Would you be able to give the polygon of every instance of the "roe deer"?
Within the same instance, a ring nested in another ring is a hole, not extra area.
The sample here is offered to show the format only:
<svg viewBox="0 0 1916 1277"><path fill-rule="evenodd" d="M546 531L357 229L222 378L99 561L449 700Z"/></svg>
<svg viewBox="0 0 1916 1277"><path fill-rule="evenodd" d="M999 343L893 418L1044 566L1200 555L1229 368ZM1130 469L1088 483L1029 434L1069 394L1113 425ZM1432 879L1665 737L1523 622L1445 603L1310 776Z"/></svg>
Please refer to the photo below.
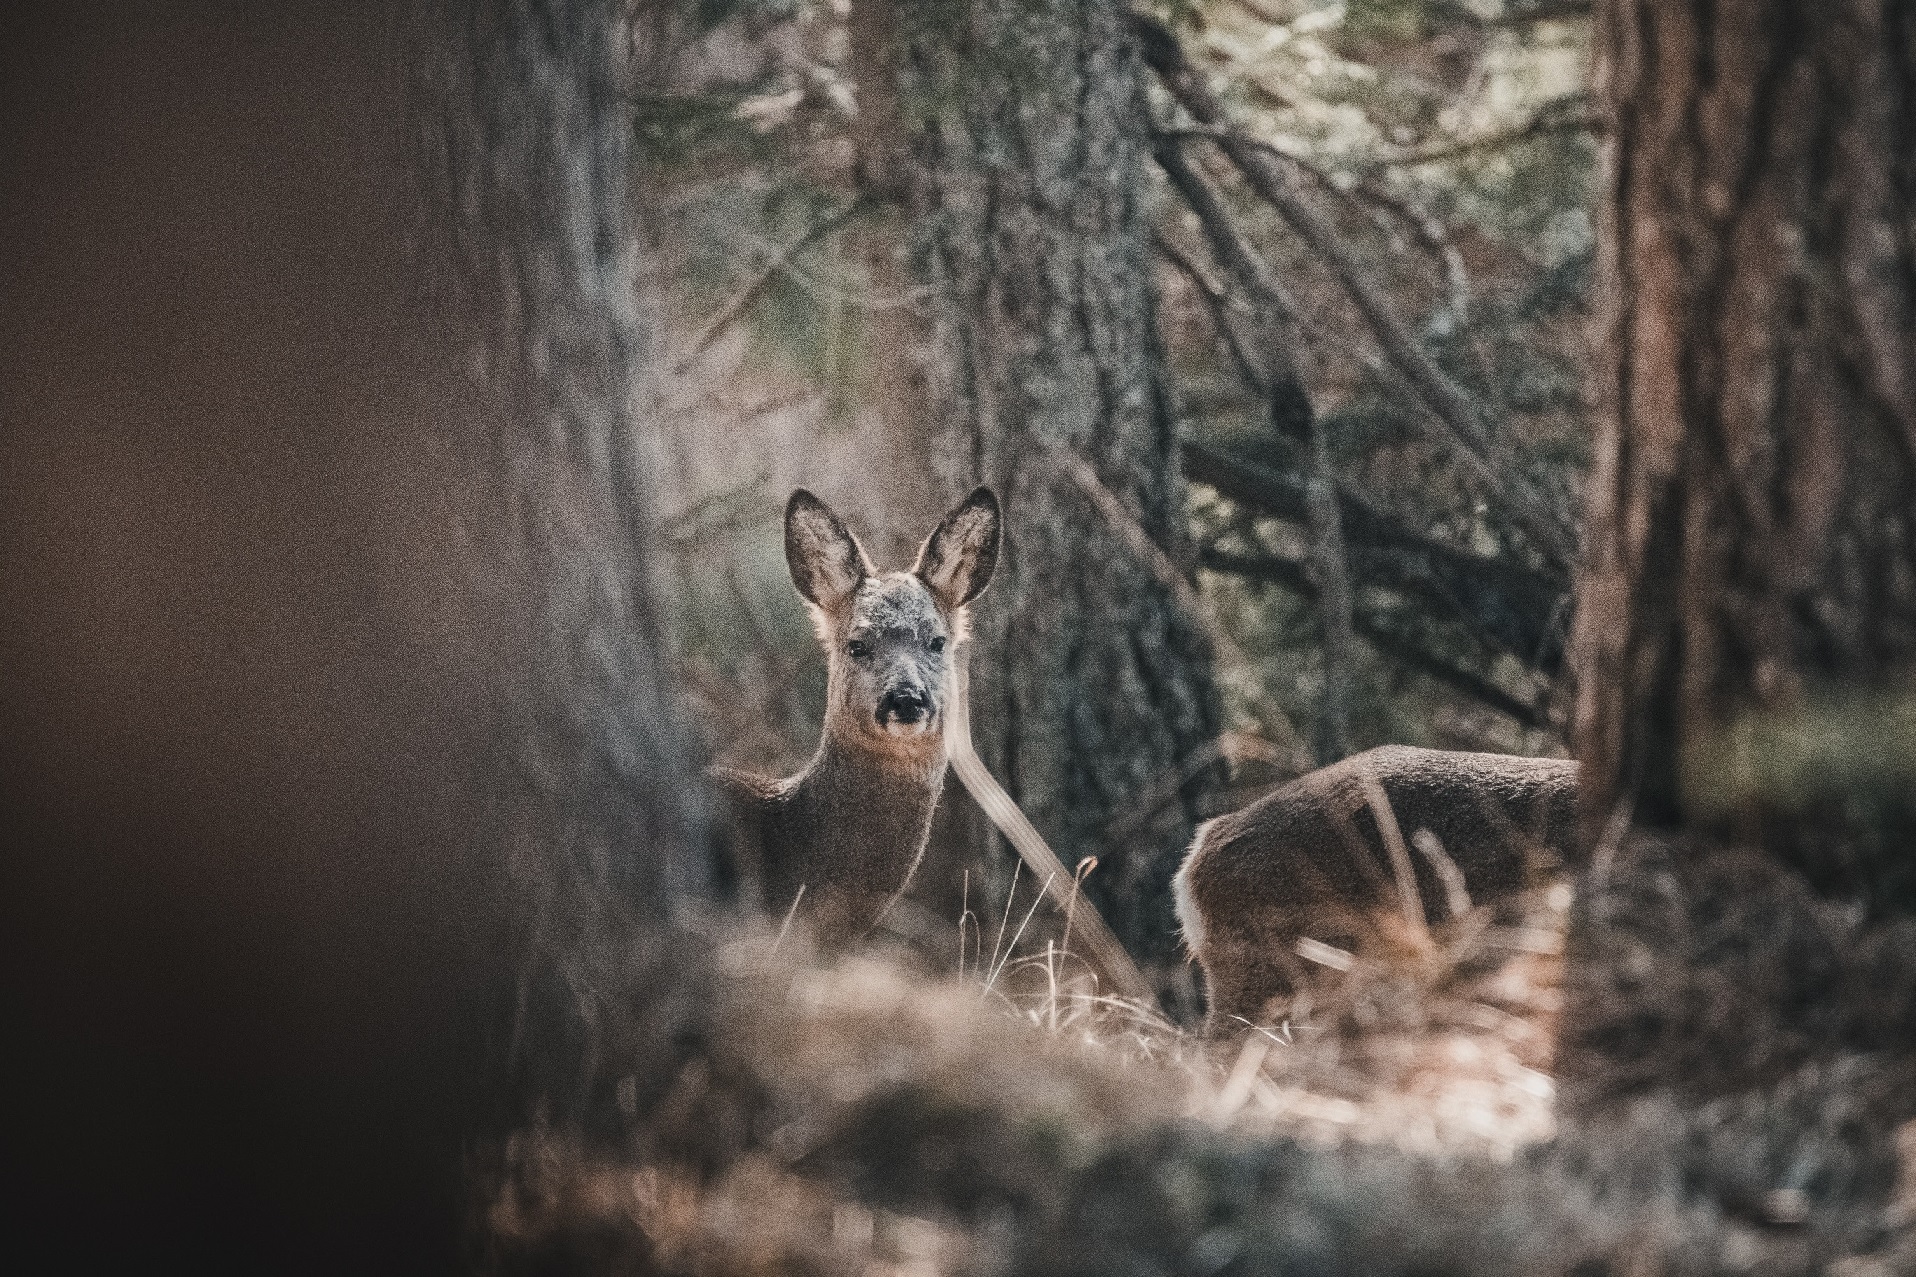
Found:
<svg viewBox="0 0 1916 1277"><path fill-rule="evenodd" d="M1414 874L1421 899L1442 899L1460 886L1480 902L1532 885L1568 851L1575 826L1577 764L1565 760L1383 746L1304 775L1235 812L1201 825L1173 885L1176 909L1187 946L1205 970L1210 1008L1207 1030L1218 1032L1237 1019L1256 1021L1271 998L1291 989L1299 939L1325 940L1364 934L1403 905L1397 886L1400 874ZM1428 848L1421 831L1435 835L1444 853L1419 855L1411 867L1394 867L1407 840ZM1380 789L1387 812L1383 827L1371 794Z"/></svg>
<svg viewBox="0 0 1916 1277"><path fill-rule="evenodd" d="M820 936L841 940L868 929L909 879L924 851L947 763L943 732L953 673L953 652L966 634L966 606L985 589L997 564L1001 516L995 494L982 486L954 508L928 537L909 571L878 573L853 535L824 503L803 488L792 493L785 515L785 551L792 580L807 604L828 659L827 705L820 745L804 771L785 780L716 768L736 811L741 867L773 910L802 902Z"/></svg>

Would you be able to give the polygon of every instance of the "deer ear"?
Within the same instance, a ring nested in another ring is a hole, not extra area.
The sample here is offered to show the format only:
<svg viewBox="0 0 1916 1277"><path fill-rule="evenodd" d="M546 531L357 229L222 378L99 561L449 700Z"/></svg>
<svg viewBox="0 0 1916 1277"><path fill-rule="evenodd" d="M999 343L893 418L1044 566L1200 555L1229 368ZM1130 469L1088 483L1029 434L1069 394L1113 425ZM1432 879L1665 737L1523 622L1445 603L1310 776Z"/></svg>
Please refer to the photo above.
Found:
<svg viewBox="0 0 1916 1277"><path fill-rule="evenodd" d="M990 582L998 559L1001 537L1000 503L990 489L981 486L949 513L925 542L911 571L924 582L943 607L954 610L976 598Z"/></svg>
<svg viewBox="0 0 1916 1277"><path fill-rule="evenodd" d="M805 489L797 489L789 499L785 516L785 553L793 583L803 597L819 607L830 610L844 602L873 570L861 546L827 505Z"/></svg>

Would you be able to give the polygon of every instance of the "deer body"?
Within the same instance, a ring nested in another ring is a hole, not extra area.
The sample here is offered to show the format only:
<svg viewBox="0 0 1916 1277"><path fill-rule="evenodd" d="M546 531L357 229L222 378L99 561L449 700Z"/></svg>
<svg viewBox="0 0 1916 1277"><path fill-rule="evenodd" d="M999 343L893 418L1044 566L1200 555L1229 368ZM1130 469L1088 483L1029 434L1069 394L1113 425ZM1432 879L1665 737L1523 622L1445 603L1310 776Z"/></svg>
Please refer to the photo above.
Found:
<svg viewBox="0 0 1916 1277"><path fill-rule="evenodd" d="M951 512L925 542L911 570L879 573L830 509L803 489L793 494L785 517L786 555L794 584L806 600L828 659L826 715L820 745L803 772L780 780L729 769L716 771L733 805L741 871L774 911L802 902L807 920L825 939L847 938L867 930L908 881L924 850L947 763L943 737L955 648L965 635L966 605L984 589L997 563L1000 512L994 495L981 487Z"/></svg>
<svg viewBox="0 0 1916 1277"><path fill-rule="evenodd" d="M1214 1032L1240 1018L1256 1021L1270 999L1289 990L1298 967L1295 949L1299 938L1348 942L1399 914L1401 903L1386 827L1376 816L1371 779L1381 791L1404 845L1421 843L1420 830L1436 835L1442 858L1419 849L1408 852L1421 901L1443 901L1448 864L1455 864L1473 902L1494 899L1540 881L1568 852L1575 822L1577 764L1563 760L1385 746L1302 776L1245 807L1201 826L1173 886L1186 944L1205 970Z"/></svg>

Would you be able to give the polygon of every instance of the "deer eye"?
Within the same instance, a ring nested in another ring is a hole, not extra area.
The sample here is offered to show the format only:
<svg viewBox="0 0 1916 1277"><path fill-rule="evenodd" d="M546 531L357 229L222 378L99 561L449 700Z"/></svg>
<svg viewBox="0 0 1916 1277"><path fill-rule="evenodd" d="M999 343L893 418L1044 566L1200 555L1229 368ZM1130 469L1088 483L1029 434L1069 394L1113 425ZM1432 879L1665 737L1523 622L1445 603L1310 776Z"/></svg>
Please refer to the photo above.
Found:
<svg viewBox="0 0 1916 1277"><path fill-rule="evenodd" d="M935 636L928 642L929 649L934 653L944 652L947 641L944 636Z"/></svg>
<svg viewBox="0 0 1916 1277"><path fill-rule="evenodd" d="M851 639L847 646L848 654L855 658L862 658L871 655L871 645L864 639Z"/></svg>

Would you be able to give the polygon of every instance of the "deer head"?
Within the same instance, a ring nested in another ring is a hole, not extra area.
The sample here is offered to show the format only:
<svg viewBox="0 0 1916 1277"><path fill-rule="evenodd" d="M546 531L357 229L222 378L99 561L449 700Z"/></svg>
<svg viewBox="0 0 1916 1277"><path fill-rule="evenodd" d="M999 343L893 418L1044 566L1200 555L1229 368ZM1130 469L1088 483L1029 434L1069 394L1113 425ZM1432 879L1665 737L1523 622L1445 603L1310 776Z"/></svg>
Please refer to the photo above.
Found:
<svg viewBox="0 0 1916 1277"><path fill-rule="evenodd" d="M792 580L809 607L828 660L826 734L839 740L898 754L936 753L940 749L955 647L965 637L966 605L983 591L995 570L1000 540L1000 509L994 493L981 486L953 509L927 538L910 570L879 573L858 542L826 504L802 488L794 492L785 511L785 549Z"/></svg>

